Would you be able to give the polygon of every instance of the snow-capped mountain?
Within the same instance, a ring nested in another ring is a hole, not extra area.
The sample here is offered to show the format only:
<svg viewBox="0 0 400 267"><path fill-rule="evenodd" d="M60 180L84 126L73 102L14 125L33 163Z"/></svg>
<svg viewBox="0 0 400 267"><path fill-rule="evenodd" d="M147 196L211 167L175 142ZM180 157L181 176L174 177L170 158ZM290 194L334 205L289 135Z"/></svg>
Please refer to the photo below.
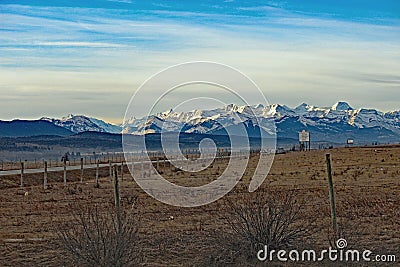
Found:
<svg viewBox="0 0 400 267"><path fill-rule="evenodd" d="M346 111L353 110L353 109L348 103L344 102L340 102L342 101L338 102L332 106L332 110L342 111Z"/></svg>
<svg viewBox="0 0 400 267"><path fill-rule="evenodd" d="M152 133L168 132L207 133L224 134L224 128L236 133L240 125L245 125L246 131L257 128L267 134L275 134L275 125L278 137L297 139L299 130L309 130L314 141L334 141L343 142L349 138L365 142L400 142L400 111L396 111L384 113L373 109L353 109L347 102L339 102L330 107L316 107L304 103L293 109L285 105L275 104L264 106L260 105L252 106L238 106L233 104L210 110L195 110L188 112L176 112L172 110L141 118L132 118L122 124L122 133L138 135Z"/></svg>
<svg viewBox="0 0 400 267"><path fill-rule="evenodd" d="M98 126L106 132L111 133L121 133L122 127L118 125L113 124L105 122L105 121L91 117L89 119Z"/></svg>
<svg viewBox="0 0 400 267"><path fill-rule="evenodd" d="M310 131L312 140L317 141L328 141L345 142L348 138L360 143L377 142L400 142L400 111L384 112L372 109L353 109L347 102L339 102L330 107L318 107L304 103L294 108L279 104L246 106L231 104L219 108L208 110L195 110L187 112L178 112L170 110L146 117L138 118L133 117L124 122L121 126L108 123L98 119L80 115L69 115L60 119L46 118L41 119L62 127L74 133L90 131L110 133L119 133L139 135L166 132L180 132L198 134L211 134L224 135L228 134L239 135L259 136L260 132L265 136L272 136L276 134L278 138L286 138L297 139L300 131L305 130Z"/></svg>
<svg viewBox="0 0 400 267"><path fill-rule="evenodd" d="M89 131L99 132L116 133L120 133L122 128L119 126L111 124L95 118L87 117L83 115L75 115L69 114L69 115L60 119L50 118L46 117L42 117L41 120L49 121L56 125L64 128L69 130L74 133L79 133Z"/></svg>

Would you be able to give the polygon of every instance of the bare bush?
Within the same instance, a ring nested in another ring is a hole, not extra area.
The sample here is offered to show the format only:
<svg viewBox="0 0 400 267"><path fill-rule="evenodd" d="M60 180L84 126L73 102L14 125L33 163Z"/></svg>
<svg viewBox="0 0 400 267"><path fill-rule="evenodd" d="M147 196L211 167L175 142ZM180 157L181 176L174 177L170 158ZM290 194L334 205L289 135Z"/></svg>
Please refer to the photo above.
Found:
<svg viewBox="0 0 400 267"><path fill-rule="evenodd" d="M223 234L219 243L221 254L214 259L214 263L230 263L247 262L256 260L257 252L266 245L269 250L291 248L299 248L316 229L314 225L314 219L307 219L306 212L304 208L305 201L300 199L296 192L295 190L283 192L264 191L248 194L244 194L242 198L235 198L235 202L228 199L223 206L227 213L224 219L229 226L228 230Z"/></svg>
<svg viewBox="0 0 400 267"><path fill-rule="evenodd" d="M133 266L138 264L141 259L141 255L137 227L137 223L132 215L125 212L119 212L113 207L104 208L103 205L101 209L97 206L89 207L84 208L74 207L73 220L66 223L58 229L59 244L61 249L68 252L62 256L66 256L65 260L77 266Z"/></svg>

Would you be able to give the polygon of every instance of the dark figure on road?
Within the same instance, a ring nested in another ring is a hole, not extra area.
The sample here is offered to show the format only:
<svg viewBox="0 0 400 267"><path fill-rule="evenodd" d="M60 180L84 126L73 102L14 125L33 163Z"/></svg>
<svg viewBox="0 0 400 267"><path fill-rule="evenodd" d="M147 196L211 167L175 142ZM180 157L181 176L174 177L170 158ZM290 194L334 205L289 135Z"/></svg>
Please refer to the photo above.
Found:
<svg viewBox="0 0 400 267"><path fill-rule="evenodd" d="M67 153L69 152L65 153L63 157L62 156L61 161L65 163L69 161L69 153Z"/></svg>

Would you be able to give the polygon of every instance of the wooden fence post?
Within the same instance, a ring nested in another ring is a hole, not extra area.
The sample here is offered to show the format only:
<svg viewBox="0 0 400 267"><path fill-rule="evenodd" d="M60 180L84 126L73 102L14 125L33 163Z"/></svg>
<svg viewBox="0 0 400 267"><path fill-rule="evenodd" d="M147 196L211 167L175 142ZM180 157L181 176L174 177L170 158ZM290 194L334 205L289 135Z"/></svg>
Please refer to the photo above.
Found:
<svg viewBox="0 0 400 267"><path fill-rule="evenodd" d="M99 160L97 160L96 167L96 188L100 187L99 186Z"/></svg>
<svg viewBox="0 0 400 267"><path fill-rule="evenodd" d="M67 184L67 174L66 165L66 161L63 161L63 168L64 174L63 176L64 186L68 185Z"/></svg>
<svg viewBox="0 0 400 267"><path fill-rule="evenodd" d="M333 182L332 176L331 161L330 154L326 154L326 159L328 178L329 187L329 191L331 210L331 215L333 230L334 230L335 238L336 240L338 237L338 231L337 220L336 209L335 198Z"/></svg>
<svg viewBox="0 0 400 267"><path fill-rule="evenodd" d="M142 157L141 165L142 177L143 179L144 177L144 161Z"/></svg>
<svg viewBox="0 0 400 267"><path fill-rule="evenodd" d="M148 177L150 177L152 173L152 171L153 167L152 162L150 157L149 166L149 172Z"/></svg>
<svg viewBox="0 0 400 267"><path fill-rule="evenodd" d="M133 156L132 157L132 179L134 179L135 171L135 162Z"/></svg>
<svg viewBox="0 0 400 267"><path fill-rule="evenodd" d="M166 171L166 158L165 157L167 156L164 156L163 163L163 172L165 175Z"/></svg>
<svg viewBox="0 0 400 267"><path fill-rule="evenodd" d="M175 172L173 172L172 166L173 162L171 158L170 163L170 173L172 176L173 178L175 176ZM176 160L177 164L179 164L179 159ZM175 169L176 171L176 168Z"/></svg>
<svg viewBox="0 0 400 267"><path fill-rule="evenodd" d="M121 166L121 181L125 180L124 179L124 161L122 161Z"/></svg>
<svg viewBox="0 0 400 267"><path fill-rule="evenodd" d="M83 158L80 159L81 167L81 181L79 182L83 183L83 177L84 169Z"/></svg>
<svg viewBox="0 0 400 267"><path fill-rule="evenodd" d="M107 161L109 162L109 170L110 182L112 182L112 165L111 160Z"/></svg>
<svg viewBox="0 0 400 267"><path fill-rule="evenodd" d="M118 177L118 171L117 164L115 164L114 167L114 191L115 205L118 213L120 210L120 196L119 192Z"/></svg>
<svg viewBox="0 0 400 267"><path fill-rule="evenodd" d="M24 190L24 162L21 161L21 189Z"/></svg>
<svg viewBox="0 0 400 267"><path fill-rule="evenodd" d="M47 170L48 172L47 167L47 161L44 161L44 188L46 191L47 187L47 183L48 175Z"/></svg>

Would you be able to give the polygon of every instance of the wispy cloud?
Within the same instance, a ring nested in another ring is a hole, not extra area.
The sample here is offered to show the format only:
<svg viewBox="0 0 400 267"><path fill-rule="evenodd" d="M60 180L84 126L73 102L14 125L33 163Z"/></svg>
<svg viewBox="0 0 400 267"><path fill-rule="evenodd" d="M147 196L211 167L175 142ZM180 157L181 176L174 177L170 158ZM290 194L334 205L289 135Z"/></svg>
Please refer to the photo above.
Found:
<svg viewBox="0 0 400 267"><path fill-rule="evenodd" d="M269 2L263 5L242 6L240 2L234 1L230 10L220 2L219 8L211 7L199 10L179 9L172 3L163 9L152 3L152 9L119 9L56 7L0 6L2 21L0 28L0 95L6 95L10 90L17 93L19 103L9 99L3 101L10 117L25 117L32 111L17 108L16 103L27 105L42 115L52 115L53 109L57 109L57 116L70 113L69 108L102 117L117 117L124 112L124 106L132 93L148 77L161 69L177 63L198 60L216 61L228 64L240 69L254 79L264 91L271 102L279 102L294 106L303 101L329 106L340 98L344 98L356 105L365 104L387 110L394 109L398 106L393 95L393 88L400 89L396 76L400 66L400 27L392 23L375 24L370 21L356 21L334 17L308 15L286 9L284 5L280 5ZM370 95L364 94L367 87ZM149 101L153 100L149 91ZM94 93L93 101L88 101ZM25 94L30 96L24 99Z"/></svg>
<svg viewBox="0 0 400 267"><path fill-rule="evenodd" d="M70 47L86 47L101 48L105 48L109 47L110 48L123 47L126 45L110 43L98 42L73 42L63 41L61 42L39 42L35 44L41 46Z"/></svg>
<svg viewBox="0 0 400 267"><path fill-rule="evenodd" d="M272 12L281 11L285 11L281 7L269 5L265 5L261 6L245 7L239 7L238 10L249 11L256 11L260 12L265 11L274 11Z"/></svg>
<svg viewBox="0 0 400 267"><path fill-rule="evenodd" d="M130 0L105 0L111 2L125 3L129 3L129 4L133 2Z"/></svg>

